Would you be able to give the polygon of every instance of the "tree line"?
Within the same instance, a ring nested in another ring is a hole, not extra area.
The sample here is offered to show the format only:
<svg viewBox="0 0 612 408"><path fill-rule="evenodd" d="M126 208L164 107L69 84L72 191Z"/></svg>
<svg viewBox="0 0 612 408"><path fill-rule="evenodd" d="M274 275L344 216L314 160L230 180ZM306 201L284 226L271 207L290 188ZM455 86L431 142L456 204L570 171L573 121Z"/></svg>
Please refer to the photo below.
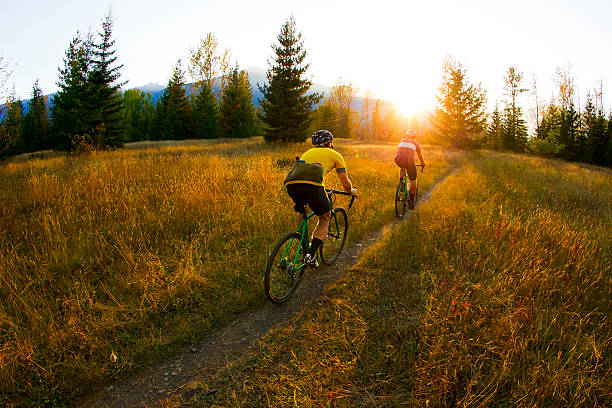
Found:
<svg viewBox="0 0 612 408"><path fill-rule="evenodd" d="M504 77L504 98L501 108L498 101L492 113L488 115L485 109L487 101L485 92L480 84L470 83L465 66L448 57L443 66L442 83L438 91L436 108L431 117L430 138L435 141L460 147L481 148L519 152L525 152L606 166L612 166L612 112L604 109L602 88L589 92L583 106L577 105L574 81L569 68L559 68L556 73L557 93L546 103L542 103L538 93L537 81L533 80L530 87L524 86L524 74L515 66L509 67ZM535 128L530 136L525 113L519 102L519 95L530 92L534 103L532 111Z"/></svg>
<svg viewBox="0 0 612 408"><path fill-rule="evenodd" d="M112 35L112 20L110 12L103 20L97 36L76 34L69 46L59 71L58 90L53 99L50 110L37 81L34 85L26 114L21 103L12 93L0 111L0 157L45 149L86 150L118 147L127 141L262 136L268 142L302 142L316 129L327 128L337 137L379 141L399 140L407 127L416 128L426 142L447 144L463 148L480 148L532 153L608 166L612 165L612 113L604 108L601 88L589 94L583 106L576 102L576 92L569 68L557 71L558 93L548 103L540 103L536 81L525 87L523 73L512 65L504 75L504 98L491 113L486 112L487 96L481 84L470 83L465 66L450 57L444 62L436 107L429 117L410 118L400 115L391 103L378 99L369 91L362 96L360 110L354 107L358 88L340 78L327 95L310 92L312 83L306 76L307 69L305 44L292 16L285 21L272 48L274 53L266 74L267 84L257 85L264 96L256 107L247 72L232 64L230 50L221 50L215 36L209 33L190 52L188 70L194 82L188 85L181 60L176 63L160 101L154 103L151 93L133 89L124 91ZM529 93L535 102L533 121L535 128L530 136L521 101L523 93ZM0 59L0 92L6 83L8 66L6 60Z"/></svg>
<svg viewBox="0 0 612 408"><path fill-rule="evenodd" d="M97 36L76 34L70 43L59 71L58 91L49 105L37 82L33 86L31 99L26 114L22 102L16 98L14 92L2 106L0 130L0 157L47 149L60 149L72 151L113 148L127 142L143 140L232 137L248 137L263 133L266 141L288 141L305 140L309 135L313 106L320 101L321 95L308 93L312 82L302 77L309 66L303 63L306 53L294 19L287 19L278 37L279 45L273 47L277 58L267 73L268 83L259 87L265 96L259 109L255 106L247 72L230 63L230 51L220 50L218 40L210 33L194 48L190 50L189 72L195 80L191 85L187 83L181 60L176 62L168 83L159 101L155 104L151 93L135 89L121 91L120 69L112 36L112 19L110 12L103 20Z"/></svg>

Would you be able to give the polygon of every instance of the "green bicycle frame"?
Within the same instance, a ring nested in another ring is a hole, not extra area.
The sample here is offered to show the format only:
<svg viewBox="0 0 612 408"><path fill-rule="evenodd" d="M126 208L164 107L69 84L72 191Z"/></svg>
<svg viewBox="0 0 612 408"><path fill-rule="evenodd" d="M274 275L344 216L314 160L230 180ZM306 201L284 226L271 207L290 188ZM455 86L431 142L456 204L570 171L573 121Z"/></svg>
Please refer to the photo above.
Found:
<svg viewBox="0 0 612 408"><path fill-rule="evenodd" d="M310 248L310 239L303 240L309 236L308 231L308 220L314 216L315 212L310 212L303 220L297 228L296 233L299 233L301 235L299 244L301 249L303 247L304 252L308 252ZM331 214L331 218L333 219L335 226L335 231L339 232L336 234L332 234L331 230L328 226L328 234L335 238L340 238L340 230L333 206L335 200L330 200ZM298 257L300 252L298 250L293 261L294 269L298 270L302 268L304 264L303 261L301 264L297 264ZM296 238L292 238L285 250L281 258L285 258L288 251Z"/></svg>
<svg viewBox="0 0 612 408"><path fill-rule="evenodd" d="M304 249L306 253L310 248L310 242L307 238L304 242L304 238L308 236L308 220L314 216L314 211L307 215L295 231L301 235L299 245L299 247ZM298 270L302 268L304 264L303 261L301 264L297 264L298 256L299 258L300 251L296 251L295 257L293 261L294 269ZM287 253L289 249L292 245L295 238L292 238L285 250L281 258L285 258Z"/></svg>

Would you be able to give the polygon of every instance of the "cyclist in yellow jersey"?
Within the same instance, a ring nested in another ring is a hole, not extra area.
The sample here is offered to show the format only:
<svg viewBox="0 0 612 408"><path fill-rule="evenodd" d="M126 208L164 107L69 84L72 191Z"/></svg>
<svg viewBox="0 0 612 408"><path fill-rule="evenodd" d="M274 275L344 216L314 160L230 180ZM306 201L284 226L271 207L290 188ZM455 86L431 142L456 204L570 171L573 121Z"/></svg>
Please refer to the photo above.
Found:
<svg viewBox="0 0 612 408"><path fill-rule="evenodd" d="M331 215L331 205L325 191L323 179L330 172L335 169L338 177L345 191L349 192L357 198L358 192L352 184L347 175L345 162L341 154L333 149L333 134L326 130L319 130L312 135L312 143L315 147L311 148L302 155L287 176L284 183L290 196L295 204L294 208L298 215L298 222L301 223L306 214L306 204L318 217L318 221L313 233L313 238L309 252L304 259L310 267L318 267L315 254L326 236Z"/></svg>

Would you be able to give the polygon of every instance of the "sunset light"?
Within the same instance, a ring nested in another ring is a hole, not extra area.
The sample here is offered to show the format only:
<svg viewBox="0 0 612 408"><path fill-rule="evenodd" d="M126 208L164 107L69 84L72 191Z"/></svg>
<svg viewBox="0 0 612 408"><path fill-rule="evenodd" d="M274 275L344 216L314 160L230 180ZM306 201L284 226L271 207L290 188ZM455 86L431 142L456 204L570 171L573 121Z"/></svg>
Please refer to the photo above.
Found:
<svg viewBox="0 0 612 408"><path fill-rule="evenodd" d="M188 0L33 0L3 2L0 50L0 407L394 407L612 407L611 381L612 73L612 0L462 0L238 0L216 1Z"/></svg>

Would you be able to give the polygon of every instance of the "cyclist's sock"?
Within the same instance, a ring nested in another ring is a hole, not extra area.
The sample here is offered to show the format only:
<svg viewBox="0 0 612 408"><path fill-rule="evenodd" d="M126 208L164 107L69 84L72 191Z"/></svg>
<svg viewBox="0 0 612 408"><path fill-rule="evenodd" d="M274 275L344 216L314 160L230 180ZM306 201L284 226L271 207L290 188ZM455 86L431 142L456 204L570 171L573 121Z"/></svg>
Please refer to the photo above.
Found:
<svg viewBox="0 0 612 408"><path fill-rule="evenodd" d="M321 240L317 238L313 238L310 248L309 253L310 254L314 257L316 255L316 251L318 250L322 243L322 240Z"/></svg>

